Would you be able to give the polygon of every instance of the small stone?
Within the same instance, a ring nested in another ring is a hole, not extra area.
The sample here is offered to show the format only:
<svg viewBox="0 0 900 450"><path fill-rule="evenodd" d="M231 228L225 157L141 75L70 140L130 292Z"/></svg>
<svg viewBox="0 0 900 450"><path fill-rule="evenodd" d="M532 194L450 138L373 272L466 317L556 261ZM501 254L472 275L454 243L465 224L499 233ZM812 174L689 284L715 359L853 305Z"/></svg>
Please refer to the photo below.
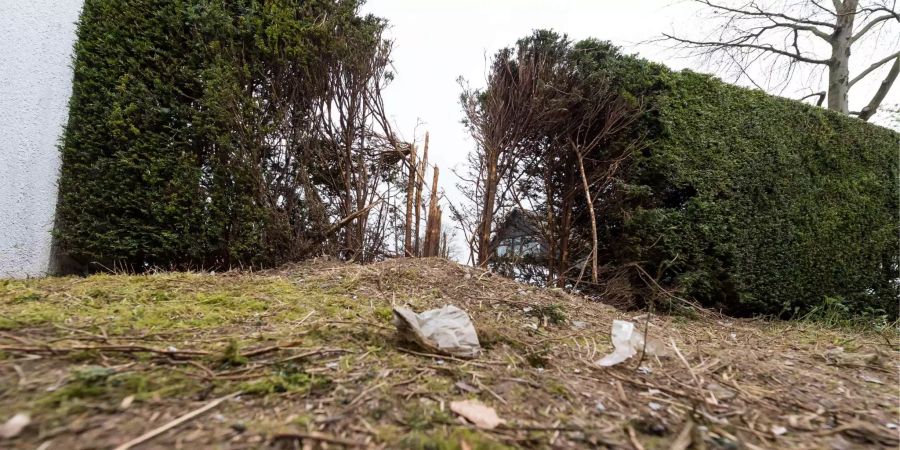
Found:
<svg viewBox="0 0 900 450"><path fill-rule="evenodd" d="M463 381L458 381L454 386L458 389L463 392L472 393L477 393L481 391L477 388Z"/></svg>
<svg viewBox="0 0 900 450"><path fill-rule="evenodd" d="M776 436L781 436L787 433L787 429L785 427L781 426L772 426L771 428L771 432Z"/></svg>
<svg viewBox="0 0 900 450"><path fill-rule="evenodd" d="M710 391L714 395L717 400L727 400L735 397L735 392L716 382L712 381L705 385L706 390Z"/></svg>
<svg viewBox="0 0 900 450"><path fill-rule="evenodd" d="M652 411L658 411L662 409L664 407L660 404L655 402L650 402L648 405Z"/></svg>
<svg viewBox="0 0 900 450"><path fill-rule="evenodd" d="M238 433L242 433L246 431L247 429L246 425L242 422L236 422L230 425L231 429Z"/></svg>
<svg viewBox="0 0 900 450"><path fill-rule="evenodd" d="M597 401L595 405L595 410L600 413L602 413L606 411L605 405L602 402L598 401Z"/></svg>

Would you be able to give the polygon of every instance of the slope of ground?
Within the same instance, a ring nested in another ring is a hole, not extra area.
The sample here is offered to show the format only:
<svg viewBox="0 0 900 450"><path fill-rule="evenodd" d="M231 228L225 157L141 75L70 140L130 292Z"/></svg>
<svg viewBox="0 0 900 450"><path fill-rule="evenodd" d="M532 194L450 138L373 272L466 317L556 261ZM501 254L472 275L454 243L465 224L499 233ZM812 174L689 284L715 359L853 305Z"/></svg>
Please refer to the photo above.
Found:
<svg viewBox="0 0 900 450"><path fill-rule="evenodd" d="M671 357L632 360L611 368L597 368L591 363L610 350L609 331L613 319L635 319L634 315L553 290L537 289L441 260L395 260L364 266L320 261L262 273L117 275L0 282L0 424L18 411L31 414L31 424L15 438L0 442L1 448L114 448L207 405L212 408L140 444L138 448L339 448L350 447L436 449L517 448L689 448L723 449L788 448L817 449L896 448L898 441L898 348L896 336L824 329L809 324L708 318L652 317L648 333L668 344ZM429 355L396 340L390 306L407 304L418 311L450 303L469 311L487 351L472 361ZM492 430L479 430L449 411L450 401L474 398L496 409L506 423Z"/></svg>

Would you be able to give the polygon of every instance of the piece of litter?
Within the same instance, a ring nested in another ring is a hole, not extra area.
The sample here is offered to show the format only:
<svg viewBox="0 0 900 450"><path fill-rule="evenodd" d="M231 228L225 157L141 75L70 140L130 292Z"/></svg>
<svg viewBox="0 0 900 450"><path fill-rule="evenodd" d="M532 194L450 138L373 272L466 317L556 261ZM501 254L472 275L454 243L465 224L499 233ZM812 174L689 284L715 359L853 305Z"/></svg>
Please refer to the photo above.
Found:
<svg viewBox="0 0 900 450"><path fill-rule="evenodd" d="M337 362L329 362L325 364L325 367L329 369L336 369L339 367L339 363Z"/></svg>
<svg viewBox="0 0 900 450"><path fill-rule="evenodd" d="M642 374L643 374L647 375L652 374L652 368L643 365L639 367L637 371Z"/></svg>
<svg viewBox="0 0 900 450"><path fill-rule="evenodd" d="M787 429L785 427L781 426L771 426L771 431L775 436L779 436L783 435L787 433Z"/></svg>
<svg viewBox="0 0 900 450"><path fill-rule="evenodd" d="M17 413L12 417L0 426L0 438L10 439L19 435L30 423L30 416L25 413Z"/></svg>
<svg viewBox="0 0 900 450"><path fill-rule="evenodd" d="M581 321L572 321L571 324L572 328L576 330L580 330L585 328L588 326L587 322Z"/></svg>
<svg viewBox="0 0 900 450"><path fill-rule="evenodd" d="M595 409L597 412L601 412L601 413L606 411L605 405L602 402L598 401L597 403L596 401Z"/></svg>
<svg viewBox="0 0 900 450"><path fill-rule="evenodd" d="M653 355L662 356L664 347L660 342L654 339L647 339L645 344L645 339L642 333L635 329L635 323L621 320L614 320L612 325L611 336L612 342L614 346L614 351L594 363L600 366L606 367L618 364L634 356L642 350L645 350L647 355Z"/></svg>
<svg viewBox="0 0 900 450"><path fill-rule="evenodd" d="M469 421L479 428L486 429L492 429L506 422L502 419L500 419L493 408L487 406L476 400L465 400L461 401L454 401L450 403L450 410L461 416Z"/></svg>
<svg viewBox="0 0 900 450"><path fill-rule="evenodd" d="M864 374L860 376L861 380L862 380L866 382L875 384L879 384L883 385L885 383L884 382L874 377L872 377Z"/></svg>
<svg viewBox="0 0 900 450"><path fill-rule="evenodd" d="M661 394L661 391L657 389L650 389L644 394L649 395L657 395Z"/></svg>
<svg viewBox="0 0 900 450"><path fill-rule="evenodd" d="M474 358L480 353L481 349L475 328L468 314L458 307L446 304L443 308L430 310L417 314L410 309L399 307L394 307L395 324L401 336L418 344L429 351L465 358Z"/></svg>
<svg viewBox="0 0 900 450"><path fill-rule="evenodd" d="M898 427L899 426L895 423L890 423L890 422L884 425L889 429L897 429Z"/></svg>
<svg viewBox="0 0 900 450"><path fill-rule="evenodd" d="M167 353L168 352L172 352L173 353L178 351L178 349L174 346L170 346L166 348Z"/></svg>
<svg viewBox="0 0 900 450"><path fill-rule="evenodd" d="M657 411L663 408L664 407L660 404L655 402L649 402L648 405L652 411Z"/></svg>
<svg viewBox="0 0 900 450"><path fill-rule="evenodd" d="M123 411L128 409L132 404L136 396L132 395L131 395L124 397L119 406L119 410Z"/></svg>

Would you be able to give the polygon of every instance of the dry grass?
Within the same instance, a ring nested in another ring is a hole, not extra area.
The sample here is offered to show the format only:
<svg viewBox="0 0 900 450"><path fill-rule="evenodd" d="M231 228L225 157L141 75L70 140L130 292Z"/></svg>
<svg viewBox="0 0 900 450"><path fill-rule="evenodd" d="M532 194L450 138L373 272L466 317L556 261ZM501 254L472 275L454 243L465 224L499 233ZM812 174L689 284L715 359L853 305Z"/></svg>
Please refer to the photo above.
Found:
<svg viewBox="0 0 900 450"><path fill-rule="evenodd" d="M898 343L896 335L826 329L809 324L708 318L652 317L649 334L678 347L671 358L645 358L639 371L634 360L605 370L590 363L610 350L608 335L612 320L637 316L557 291L536 289L439 259L391 261L365 266L320 261L261 273L177 274L0 281L0 422L20 410L33 414L33 423L23 434L0 447L23 448L112 448L221 397L239 391L243 394L147 442L140 448L335 448L352 447L444 449L467 448L666 448L693 440L693 448L896 448L898 444ZM473 362L425 355L397 343L391 323L390 306L409 303L416 311L452 303L471 313L486 352ZM508 424L491 431L476 430L449 411L449 401L474 397L495 408Z"/></svg>

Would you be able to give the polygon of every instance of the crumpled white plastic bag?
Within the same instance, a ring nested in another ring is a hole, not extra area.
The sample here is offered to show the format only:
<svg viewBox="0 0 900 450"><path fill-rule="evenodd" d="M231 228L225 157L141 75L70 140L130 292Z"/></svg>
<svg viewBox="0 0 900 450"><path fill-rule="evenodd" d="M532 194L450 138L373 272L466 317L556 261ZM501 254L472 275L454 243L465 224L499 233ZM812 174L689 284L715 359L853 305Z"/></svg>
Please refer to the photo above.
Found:
<svg viewBox="0 0 900 450"><path fill-rule="evenodd" d="M446 305L442 308L430 310L417 314L408 308L396 307L393 310L395 318L394 322L402 336L415 342L429 350L448 355L467 358L473 358L479 355L481 348L474 325L466 312L454 305Z"/></svg>
<svg viewBox="0 0 900 450"><path fill-rule="evenodd" d="M634 322L619 320L614 320L612 325L611 338L614 347L614 351L595 362L596 365L604 367L612 366L620 363L634 356L644 348L647 355L655 355L662 356L664 352L664 346L658 341L654 339L648 339L645 347L644 343L645 339L642 333L636 329Z"/></svg>

